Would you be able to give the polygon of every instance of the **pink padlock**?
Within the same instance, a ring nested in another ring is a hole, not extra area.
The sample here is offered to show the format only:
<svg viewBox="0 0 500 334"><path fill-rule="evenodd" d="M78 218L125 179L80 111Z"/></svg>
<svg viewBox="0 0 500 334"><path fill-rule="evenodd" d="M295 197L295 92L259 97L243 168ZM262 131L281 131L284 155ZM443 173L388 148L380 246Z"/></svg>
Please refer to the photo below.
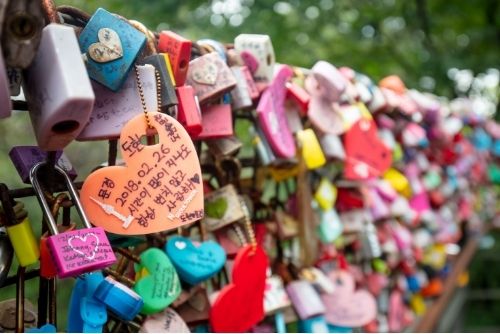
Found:
<svg viewBox="0 0 500 334"><path fill-rule="evenodd" d="M92 227L85 213L78 197L77 192L69 177L63 169L56 165L54 167L55 171L63 177L68 191L80 217L85 225L86 229L68 231L64 233L59 233L56 223L45 197L44 191L39 181L38 171L43 167L47 167L46 162L40 162L33 167L30 172L30 180L35 191L35 194L40 204L52 235L47 240L47 244L53 260L56 266L59 278L64 278L78 275L95 270L102 269L114 263L116 259L111 246L103 229L99 227Z"/></svg>
<svg viewBox="0 0 500 334"><path fill-rule="evenodd" d="M318 61L311 69L312 73L318 84L315 94L319 94L323 98L331 102L339 101L342 94L345 90L347 85L345 77L339 72L336 67L329 63L325 61ZM313 94L312 92L309 93Z"/></svg>
<svg viewBox="0 0 500 334"><path fill-rule="evenodd" d="M271 83L263 93L257 107L257 114L259 122L264 133L272 148L276 155L282 158L291 158L295 156L296 150L296 146L291 132L289 128L285 114L285 108L284 104L286 95L286 82L292 76L293 72L289 66L281 65L278 69L276 75Z"/></svg>

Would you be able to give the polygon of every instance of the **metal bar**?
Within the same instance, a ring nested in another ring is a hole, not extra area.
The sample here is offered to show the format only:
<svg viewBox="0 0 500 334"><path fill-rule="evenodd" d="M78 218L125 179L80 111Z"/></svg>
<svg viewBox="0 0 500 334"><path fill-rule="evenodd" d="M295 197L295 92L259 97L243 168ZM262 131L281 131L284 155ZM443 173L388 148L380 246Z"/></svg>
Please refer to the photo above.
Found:
<svg viewBox="0 0 500 334"><path fill-rule="evenodd" d="M4 284L0 285L0 288L3 288L11 285L16 284L18 278L17 275L12 275L14 276L7 277L3 283ZM38 269L34 269L36 270L32 270L25 273L25 280L31 279L39 276L40 270Z"/></svg>
<svg viewBox="0 0 500 334"><path fill-rule="evenodd" d="M433 332L437 327L439 321L456 289L458 277L464 272L465 272L477 248L479 235L470 238L463 250L453 264L453 268L452 271L444 283L444 290L442 294L431 306L420 320L414 331L417 332Z"/></svg>

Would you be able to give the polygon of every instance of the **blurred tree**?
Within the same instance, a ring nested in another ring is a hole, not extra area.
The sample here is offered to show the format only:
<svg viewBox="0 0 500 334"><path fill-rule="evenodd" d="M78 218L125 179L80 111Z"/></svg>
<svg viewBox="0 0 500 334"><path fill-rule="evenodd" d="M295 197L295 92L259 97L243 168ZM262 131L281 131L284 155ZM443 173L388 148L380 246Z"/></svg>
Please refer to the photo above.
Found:
<svg viewBox="0 0 500 334"><path fill-rule="evenodd" d="M129 18L139 20L153 30L171 29L192 39L209 38L231 43L235 36L242 32L269 34L272 38L278 61L301 66L309 67L321 58L340 66L345 65L367 74L376 80L393 73L401 76L409 86L451 97L456 94L449 76L449 69L471 69L475 73L483 72L490 68L498 68L500 51L500 2L496 0L454 1L436 0L432 1L372 0L291 0L285 1L263 0L222 0L200 1L150 0L146 2L114 0L57 0L57 4L74 5L91 13L100 6Z"/></svg>

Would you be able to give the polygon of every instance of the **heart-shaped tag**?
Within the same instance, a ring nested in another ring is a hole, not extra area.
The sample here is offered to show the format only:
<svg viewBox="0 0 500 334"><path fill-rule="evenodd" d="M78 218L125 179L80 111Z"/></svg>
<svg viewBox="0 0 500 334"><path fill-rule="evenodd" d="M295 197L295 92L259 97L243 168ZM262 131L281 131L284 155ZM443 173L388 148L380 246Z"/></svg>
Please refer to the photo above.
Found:
<svg viewBox="0 0 500 334"><path fill-rule="evenodd" d="M347 179L358 180L362 180L381 176L390 166L392 162L392 156L390 151L384 143L378 138L376 125L373 120L362 119L354 124L346 134L344 140L344 144L346 153L345 176Z"/></svg>
<svg viewBox="0 0 500 334"><path fill-rule="evenodd" d="M76 253L80 254L88 260L93 260L97 252L99 245L99 240L97 236L93 233L89 233L82 237L79 235L75 235L71 236L68 240L68 244L71 249Z"/></svg>
<svg viewBox="0 0 500 334"><path fill-rule="evenodd" d="M288 66L282 65L276 73L276 75L271 83L263 93L257 107L258 120L267 139L274 152L280 157L285 158L291 158L295 156L296 151L296 147L294 139L288 125L284 106L286 95L286 82L293 74L292 69Z"/></svg>
<svg viewBox="0 0 500 334"><path fill-rule="evenodd" d="M95 61L101 63L109 62L123 57L123 51L121 41L119 35L113 30L109 28L101 28L98 32L98 38L99 42L94 43L89 46L88 51L89 56Z"/></svg>
<svg viewBox="0 0 500 334"><path fill-rule="evenodd" d="M204 67L198 67L194 69L191 73L192 79L197 82L201 84L210 85L214 85L216 82L218 74L218 69L214 63L206 63Z"/></svg>
<svg viewBox="0 0 500 334"><path fill-rule="evenodd" d="M124 126L120 139L122 156L127 166L112 166L99 169L90 174L85 181L81 191L81 200L86 213L93 224L99 226L112 233L127 235L146 234L170 230L203 218L203 189L200 181L201 169L194 146L186 130L173 118L165 114L150 112L148 116L152 126L159 132L159 144L144 147L141 143L141 136L147 132L147 125L143 115L136 116Z"/></svg>
<svg viewBox="0 0 500 334"><path fill-rule="evenodd" d="M220 197L213 201L207 201L205 206L205 210L206 216L211 218L222 219L224 216L226 212L228 206L227 199L223 197Z"/></svg>
<svg viewBox="0 0 500 334"><path fill-rule="evenodd" d="M191 285L195 285L211 277L221 270L226 260L226 254L222 247L217 243L213 241L205 241L199 245L195 246L190 239L179 236L175 236L170 239L165 247L167 253L174 265L181 279Z"/></svg>
<svg viewBox="0 0 500 334"><path fill-rule="evenodd" d="M346 271L340 270L330 272L329 277L334 283L336 287L334 293L330 294L324 294L321 296L326 308L325 316L328 323L338 326L347 327L360 327L365 325L372 321L376 318L377 312L376 302L373 296L365 290L359 290L355 291L355 284L352 275Z"/></svg>
<svg viewBox="0 0 500 334"><path fill-rule="evenodd" d="M142 297L144 304L141 313L148 315L160 312L170 305L180 295L181 289L179 279L175 270L168 256L161 249L155 248L150 248L140 254L140 264L135 264L136 279L136 283L133 290Z"/></svg>
<svg viewBox="0 0 500 334"><path fill-rule="evenodd" d="M216 332L246 332L264 318L264 294L266 282L266 272L268 264L268 260L264 251L258 245L254 251L252 246L247 246L240 249L237 255L233 266L232 277L232 282L224 287L219 294L213 304L210 314L210 322L212 329Z"/></svg>
<svg viewBox="0 0 500 334"><path fill-rule="evenodd" d="M166 308L163 312L150 316L148 316L142 325L139 331L141 333L191 333L188 327L180 315L171 308Z"/></svg>

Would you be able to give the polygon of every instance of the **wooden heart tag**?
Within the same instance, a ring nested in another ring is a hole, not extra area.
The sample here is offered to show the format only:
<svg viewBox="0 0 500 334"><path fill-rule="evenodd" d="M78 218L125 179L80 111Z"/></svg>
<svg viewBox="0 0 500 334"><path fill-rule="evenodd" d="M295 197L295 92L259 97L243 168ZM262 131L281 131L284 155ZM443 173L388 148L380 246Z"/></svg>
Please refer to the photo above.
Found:
<svg viewBox="0 0 500 334"><path fill-rule="evenodd" d="M204 204L200 164L193 144L186 130L173 118L167 115L150 111L149 116L152 126L156 128L159 136L159 144L146 146L141 143L141 137L147 132L147 125L142 114L135 117L124 126L120 139L122 156L127 166L112 166L99 169L90 174L85 181L80 194L83 206L92 224L102 227L108 232L125 235L140 235L170 230L203 218L204 214Z"/></svg>

